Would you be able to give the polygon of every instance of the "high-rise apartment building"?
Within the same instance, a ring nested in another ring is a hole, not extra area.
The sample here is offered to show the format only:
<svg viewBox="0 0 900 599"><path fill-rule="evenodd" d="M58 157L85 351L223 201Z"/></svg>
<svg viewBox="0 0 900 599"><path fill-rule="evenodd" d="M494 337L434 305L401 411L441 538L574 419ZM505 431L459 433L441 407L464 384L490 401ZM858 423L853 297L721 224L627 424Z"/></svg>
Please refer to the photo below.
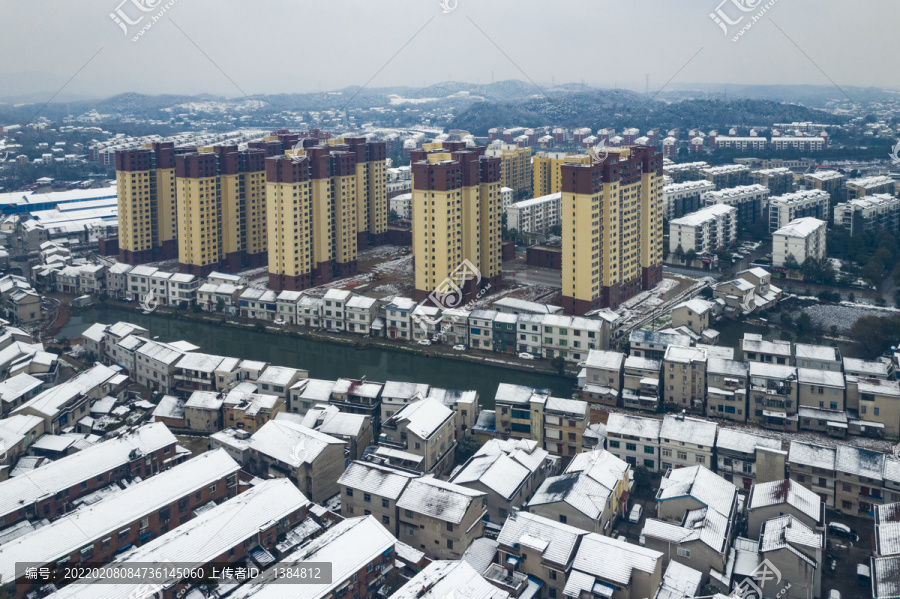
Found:
<svg viewBox="0 0 900 599"><path fill-rule="evenodd" d="M203 277L215 270L236 271L265 264L267 243L264 166L266 152L256 149L238 150L237 146L218 146L176 156L175 161L176 190L178 209L178 258L180 271Z"/></svg>
<svg viewBox="0 0 900 599"><path fill-rule="evenodd" d="M531 194L533 184L532 167L532 151L530 147L522 147L512 144L492 144L485 152L485 156L501 159L501 185L513 189L515 200L526 198Z"/></svg>
<svg viewBox="0 0 900 599"><path fill-rule="evenodd" d="M466 270L473 267L478 269L482 289L489 284L496 289L501 273L501 158L485 156L484 147L466 147L465 142L444 142L424 145L423 150L412 153L413 191L412 205L413 237L413 252L415 263L415 294L417 300L422 300L435 290L444 293L454 290L445 284L449 279L463 291L464 296L474 292L475 274L470 272L460 274L459 267L467 260Z"/></svg>
<svg viewBox="0 0 900 599"><path fill-rule="evenodd" d="M269 287L278 290L299 290L357 273L357 256L359 248L383 242L387 229L386 158L385 145L381 143L367 143L363 137L328 140L328 145L319 145L316 140L304 140L302 148L289 148L286 156L276 156L266 160L266 193L268 220Z"/></svg>
<svg viewBox="0 0 900 599"><path fill-rule="evenodd" d="M596 164L563 164L562 169L562 262L563 306L568 313L583 314L591 310L604 307L616 308L624 301L640 291L652 288L661 281L663 228L662 154L648 146L633 146L624 148L612 148L603 162Z"/></svg>
<svg viewBox="0 0 900 599"><path fill-rule="evenodd" d="M561 192L561 165L568 162L588 164L592 161L588 154L574 154L562 152L539 152L532 158L533 197L537 198Z"/></svg>
<svg viewBox="0 0 900 599"><path fill-rule="evenodd" d="M119 261L133 265L151 261L171 259L177 257L177 221L175 171L175 151L173 142L150 143L140 149L117 151L115 157L118 203L119 241Z"/></svg>

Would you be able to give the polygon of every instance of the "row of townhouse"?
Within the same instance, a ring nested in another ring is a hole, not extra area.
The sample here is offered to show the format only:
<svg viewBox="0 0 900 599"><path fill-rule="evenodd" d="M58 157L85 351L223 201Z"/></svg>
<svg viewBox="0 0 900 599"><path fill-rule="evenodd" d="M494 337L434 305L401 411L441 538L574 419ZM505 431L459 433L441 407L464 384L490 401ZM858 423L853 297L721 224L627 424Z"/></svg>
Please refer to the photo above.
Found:
<svg viewBox="0 0 900 599"><path fill-rule="evenodd" d="M688 337L672 331L633 336L632 355L600 350L589 353L579 380L583 399L593 405L615 406L651 412L682 410L732 422L752 422L768 429L782 431L812 430L843 438L847 433L893 437L900 436L900 382L895 379L893 363L886 359L870 361L842 357L835 347L763 339L761 335L746 333L741 341L737 359L733 349L701 344L690 346ZM701 326L706 326L701 311L695 306L684 306Z"/></svg>
<svg viewBox="0 0 900 599"><path fill-rule="evenodd" d="M662 420L624 414L610 414L607 426L607 450L633 467L641 466L655 472L700 465L718 473L726 480L748 491L753 483L784 479L785 475L785 454L778 439L738 429L721 427L718 423L684 415L666 415Z"/></svg>

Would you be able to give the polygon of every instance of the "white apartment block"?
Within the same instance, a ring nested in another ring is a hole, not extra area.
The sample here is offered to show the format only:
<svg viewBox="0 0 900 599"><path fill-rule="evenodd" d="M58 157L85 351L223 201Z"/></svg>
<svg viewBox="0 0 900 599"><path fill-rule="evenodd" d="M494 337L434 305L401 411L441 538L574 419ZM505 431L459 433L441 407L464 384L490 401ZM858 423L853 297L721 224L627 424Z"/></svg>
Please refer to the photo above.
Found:
<svg viewBox="0 0 900 599"><path fill-rule="evenodd" d="M873 194L847 201L836 205L833 212L833 221L835 225L841 225L848 229L851 236L857 235L867 231L885 231L896 232L900 223L900 198L887 194Z"/></svg>
<svg viewBox="0 0 900 599"><path fill-rule="evenodd" d="M830 193L822 190L804 190L769 198L769 232L773 233L796 219L808 217L827 221L828 217Z"/></svg>
<svg viewBox="0 0 900 599"><path fill-rule="evenodd" d="M893 195L895 192L895 184L892 178L888 176L873 176L848 180L845 185L846 199L850 200L869 195L876 194L885 193Z"/></svg>
<svg viewBox="0 0 900 599"><path fill-rule="evenodd" d="M506 209L508 229L514 229L523 233L547 233L553 227L561 224L561 192L519 202L512 204Z"/></svg>
<svg viewBox="0 0 900 599"><path fill-rule="evenodd" d="M671 254L680 247L684 253L692 250L698 254L709 254L733 244L737 236L737 209L731 206L715 204L671 221L669 231L669 250Z"/></svg>
<svg viewBox="0 0 900 599"><path fill-rule="evenodd" d="M773 265L777 267L784 267L787 256L792 256L798 264L802 264L808 257L820 261L825 258L826 244L826 222L821 220L807 217L798 219L775 231L773 235Z"/></svg>
<svg viewBox="0 0 900 599"><path fill-rule="evenodd" d="M778 137L772 136L770 143L770 149L775 150L779 150L798 149L804 151L821 151L826 147L827 143L826 138L817 136L815 137L805 137L784 136Z"/></svg>
<svg viewBox="0 0 900 599"><path fill-rule="evenodd" d="M389 204L390 210L394 211L402 219L412 219L412 193L403 193L395 196L389 199Z"/></svg>
<svg viewBox="0 0 900 599"><path fill-rule="evenodd" d="M768 202L770 191L765 185L751 184L705 192L702 197L704 206L719 205L725 205L735 207L738 211L738 221L750 225L763 216Z"/></svg>
<svg viewBox="0 0 900 599"><path fill-rule="evenodd" d="M671 183L663 186L664 218L669 221L695 211L703 207L703 193L715 190L714 184L706 179L694 181L687 181L679 183Z"/></svg>

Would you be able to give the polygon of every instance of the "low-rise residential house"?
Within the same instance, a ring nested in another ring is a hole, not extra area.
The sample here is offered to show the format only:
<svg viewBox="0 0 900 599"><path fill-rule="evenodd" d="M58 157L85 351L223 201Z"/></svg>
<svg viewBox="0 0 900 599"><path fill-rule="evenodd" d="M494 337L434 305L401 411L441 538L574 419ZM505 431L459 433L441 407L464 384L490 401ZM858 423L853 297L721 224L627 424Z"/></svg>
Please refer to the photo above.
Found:
<svg viewBox="0 0 900 599"><path fill-rule="evenodd" d="M541 590L541 596L563 599L567 581L570 577L573 562L582 539L588 535L587 531L562 523L556 518L551 519L527 512L513 512L506 520L497 538L498 546L498 563L511 565L514 572L519 572L542 583L547 595Z"/></svg>
<svg viewBox="0 0 900 599"><path fill-rule="evenodd" d="M245 289L240 293L238 303L241 317L267 321L272 321L276 319L277 311L277 295L274 291L266 289L251 288Z"/></svg>
<svg viewBox="0 0 900 599"><path fill-rule="evenodd" d="M552 454L560 456L574 456L581 451L583 443L583 436L590 419L588 404L583 401L562 398L548 397L544 405L544 428L543 435L545 448Z"/></svg>
<svg viewBox="0 0 900 599"><path fill-rule="evenodd" d="M900 554L900 504L895 502L876 506L875 516L874 537L874 544L875 554L880 557L896 556Z"/></svg>
<svg viewBox="0 0 900 599"><path fill-rule="evenodd" d="M738 422L747 422L747 394L749 379L749 367L747 363L733 360L710 356L707 362L707 386L706 413L707 417L718 418Z"/></svg>
<svg viewBox="0 0 900 599"><path fill-rule="evenodd" d="M134 380L152 390L165 393L174 389L176 385L175 374L177 370L177 364L186 353L170 345L152 340L148 340L137 349L134 356L135 368L131 371L131 375Z"/></svg>
<svg viewBox="0 0 900 599"><path fill-rule="evenodd" d="M784 596L788 599L805 599L810 596L821 597L821 579L823 567L824 534L809 527L793 516L786 514L766 521L762 526L759 545L759 555L781 573L783 580L792 581Z"/></svg>
<svg viewBox="0 0 900 599"><path fill-rule="evenodd" d="M298 302L297 307L297 324L313 328L321 328L321 317L323 302L323 298L317 298L306 295L303 295Z"/></svg>
<svg viewBox="0 0 900 599"><path fill-rule="evenodd" d="M856 412L858 418L851 418L849 424L851 432L878 433L885 436L895 438L900 436L900 381L874 378L859 378L847 376L847 408Z"/></svg>
<svg viewBox="0 0 900 599"><path fill-rule="evenodd" d="M318 407L308 410L302 418L295 414L286 412L276 415L276 419L285 418L290 419L303 425L344 441L346 445L346 455L348 461L362 459L365 448L374 444L371 420L368 416L343 412L339 411L335 406L326 404L322 407Z"/></svg>
<svg viewBox="0 0 900 599"><path fill-rule="evenodd" d="M824 345L814 345L798 343L794 345L795 366L806 369L823 370L834 372L842 373L842 362L841 355L838 348Z"/></svg>
<svg viewBox="0 0 900 599"><path fill-rule="evenodd" d="M672 310L672 319L671 324L674 329L680 326L685 326L694 332L699 335L710 328L712 318L714 314L714 310L715 304L698 298L694 298L678 305Z"/></svg>
<svg viewBox="0 0 900 599"><path fill-rule="evenodd" d="M510 438L519 439L531 439L536 441L543 447L543 435L544 429L543 414L544 406L549 396L549 389L536 389L520 385L500 383L495 394L495 408L497 419L497 429L504 439Z"/></svg>
<svg viewBox="0 0 900 599"><path fill-rule="evenodd" d="M183 273L175 273L168 279L167 294L167 304L175 306L190 306L195 305L197 298L197 291L200 285L200 280L194 275Z"/></svg>
<svg viewBox="0 0 900 599"><path fill-rule="evenodd" d="M361 380L342 378L335 381L331 394L330 403L338 407L341 411L369 416L372 421L374 430L379 430L381 426L380 411L380 396L383 387L382 383L367 381L365 377Z"/></svg>
<svg viewBox="0 0 900 599"><path fill-rule="evenodd" d="M152 413L153 421L162 423L171 428L186 428L186 422L184 406L186 400L170 395L165 395L159 401Z"/></svg>
<svg viewBox="0 0 900 599"><path fill-rule="evenodd" d="M249 464L252 471L262 478L290 478L301 491L314 502L320 503L339 492L337 482L345 468L345 443L341 440L287 420L279 419L266 422L250 439Z"/></svg>
<svg viewBox="0 0 900 599"><path fill-rule="evenodd" d="M352 295L352 291L339 289L329 289L323 298L322 319L322 326L329 330L343 331L346 330L345 321L345 308Z"/></svg>
<svg viewBox="0 0 900 599"><path fill-rule="evenodd" d="M839 444L836 448L834 469L836 482L835 489L835 509L842 513L860 517L874 518L875 506L884 503L883 490L883 479L885 454L871 450Z"/></svg>
<svg viewBox="0 0 900 599"><path fill-rule="evenodd" d="M469 348L469 327L468 322L471 312L463 308L443 309L441 325L441 342L450 345L462 345Z"/></svg>
<svg viewBox="0 0 900 599"><path fill-rule="evenodd" d="M614 413L609 415L607 426L607 448L615 456L625 461L633 467L640 465L647 468L652 472L656 472L660 470L659 452L660 446L659 435L662 421L654 419Z"/></svg>
<svg viewBox="0 0 900 599"><path fill-rule="evenodd" d="M437 400L429 398L406 405L382 423L379 444L386 447L403 451L420 457L419 470L440 475L449 473L454 466L455 432L454 412Z"/></svg>
<svg viewBox="0 0 900 599"><path fill-rule="evenodd" d="M702 413L705 403L707 382L706 378L707 362L708 357L705 349L699 348L670 345L666 351L662 364L662 386L663 400L668 408L696 411Z"/></svg>
<svg viewBox="0 0 900 599"><path fill-rule="evenodd" d="M299 369L277 366L267 366L258 376L255 380L259 393L267 395L276 395L286 400L290 389L298 380L308 378L308 371Z"/></svg>
<svg viewBox="0 0 900 599"><path fill-rule="evenodd" d="M741 430L729 428L720 428L716 440L716 472L726 480L744 491L749 491L754 483L767 482L774 480L781 480L784 475L787 453L781 450L781 440Z"/></svg>
<svg viewBox="0 0 900 599"><path fill-rule="evenodd" d="M624 543L592 532L581 539L564 591L564 596L582 599L600 596L615 599L634 599L654 596L661 583L664 566L663 554L655 550L628 543ZM609 555L615 555L616 559L609 559Z"/></svg>
<svg viewBox="0 0 900 599"><path fill-rule="evenodd" d="M660 377L662 362L655 359L633 356L629 356L625 359L622 395L622 407L656 413L659 409Z"/></svg>
<svg viewBox="0 0 900 599"><path fill-rule="evenodd" d="M252 434L259 430L265 423L275 418L277 414L284 410L284 398L280 396L249 392L236 386L225 396L222 408L223 427L248 431Z"/></svg>
<svg viewBox="0 0 900 599"><path fill-rule="evenodd" d="M755 422L766 428L775 430L798 431L798 385L796 367L751 361L749 367L750 381L748 413L751 421Z"/></svg>
<svg viewBox="0 0 900 599"><path fill-rule="evenodd" d="M497 352L512 354L517 352L517 334L516 332L518 317L514 314L499 312L493 320L493 350Z"/></svg>
<svg viewBox="0 0 900 599"><path fill-rule="evenodd" d="M892 362L886 358L871 361L855 358L843 357L843 371L846 377L869 378L888 380L895 378L894 375Z"/></svg>
<svg viewBox="0 0 900 599"><path fill-rule="evenodd" d="M223 429L222 408L224 402L224 397L222 393L211 391L194 391L184 405L186 426L193 431L203 433L213 433Z"/></svg>
<svg viewBox="0 0 900 599"><path fill-rule="evenodd" d="M218 388L216 374L223 361L240 362L235 359L200 353L192 352L184 355L177 363L174 377L176 389L185 394L195 391L213 391Z"/></svg>
<svg viewBox="0 0 900 599"><path fill-rule="evenodd" d="M845 407L845 381L843 373L822 369L816 369L799 367L797 371L798 387L798 397L799 405L830 410L843 411Z"/></svg>
<svg viewBox="0 0 900 599"><path fill-rule="evenodd" d="M56 518L71 509L71 502L102 487L133 476L150 477L183 461L184 457L176 447L176 439L163 423L153 423L138 428L134 431L104 442L95 444L73 454L0 482L0 525L5 527L27 518Z"/></svg>
<svg viewBox="0 0 900 599"><path fill-rule="evenodd" d="M513 596L507 589L517 592L525 589L529 582L524 575L510 576L505 569L498 564L492 564L483 570L476 568L465 561L440 560L431 563L390 596L391 599L418 599L424 596L431 598L454 598L458 592L465 592L468 597L483 599L508 599ZM425 594L421 589L428 589Z"/></svg>
<svg viewBox="0 0 900 599"><path fill-rule="evenodd" d="M412 340L413 324L411 320L411 314L417 304L411 298L398 297L394 297L393 300L386 304L384 308L384 317L386 324L386 334L388 338L407 340Z"/></svg>
<svg viewBox="0 0 900 599"><path fill-rule="evenodd" d="M125 297L132 300L138 300L146 296L150 292L151 286L151 277L156 273L158 269L154 267L145 265L140 265L134 267L127 272L127 288L125 292Z"/></svg>
<svg viewBox="0 0 900 599"><path fill-rule="evenodd" d="M42 318L42 307L41 298L39 294L33 290L17 289L4 297L4 306L6 310L7 317L13 324L27 324L38 321Z"/></svg>
<svg viewBox="0 0 900 599"><path fill-rule="evenodd" d="M298 324L297 315L297 310L298 302L303 295L300 291L283 290L276 297L277 314L275 322L277 323L280 321L288 325Z"/></svg>
<svg viewBox="0 0 900 599"><path fill-rule="evenodd" d="M664 417L659 434L661 470L665 471L670 469L701 465L707 468L713 468L713 455L718 425L714 422L688 417L683 414L675 415L669 414Z"/></svg>
<svg viewBox="0 0 900 599"><path fill-rule="evenodd" d="M3 380L0 384L0 417L6 418L8 414L37 395L43 390L44 382L40 379L26 373L22 373Z"/></svg>
<svg viewBox="0 0 900 599"><path fill-rule="evenodd" d="M341 512L344 517L371 515L378 521L392 534L398 535L398 512L397 503L408 483L420 475L408 471L366 461L352 461L337 482L341 492Z"/></svg>
<svg viewBox="0 0 900 599"><path fill-rule="evenodd" d="M550 359L560 356L569 361L579 362L585 360L591 350L600 349L605 349L609 347L609 327L607 322L602 319L595 320L583 317L555 315L542 316L543 331L542 350L543 357Z"/></svg>
<svg viewBox="0 0 900 599"><path fill-rule="evenodd" d="M849 418L847 412L840 410L833 410L826 408L810 407L801 405L798 409L799 429L826 433L832 436L843 438L847 434L849 427Z"/></svg>
<svg viewBox="0 0 900 599"><path fill-rule="evenodd" d="M90 401L111 394L115 395L128 379L119 370L98 364L93 367L78 374L64 383L44 390L23 404L12 410L11 415L22 414L37 416L44 419L46 433L58 434L64 429L75 424L79 420L88 415Z"/></svg>
<svg viewBox="0 0 900 599"><path fill-rule="evenodd" d="M530 512L596 533L609 535L618 518L622 517L628 503L630 465L607 451L601 449L588 453L578 454L564 474L546 479L528 503L526 509Z"/></svg>
<svg viewBox="0 0 900 599"><path fill-rule="evenodd" d="M427 394L427 398L436 400L454 411L455 433L457 438L470 434L478 419L480 407L478 401L478 391L470 390L444 389L431 386Z"/></svg>
<svg viewBox="0 0 900 599"><path fill-rule="evenodd" d="M345 306L346 326L347 331L360 334L369 335L372 333L372 326L377 316L377 300L363 296L355 295L347 301Z"/></svg>
<svg viewBox="0 0 900 599"><path fill-rule="evenodd" d="M789 366L793 365L792 356L792 349L790 341L774 340L770 341L764 340L760 334L749 333L745 333L740 342L742 360L748 362L755 362L767 364L785 365Z"/></svg>
<svg viewBox="0 0 900 599"><path fill-rule="evenodd" d="M742 278L718 283L713 286L713 299L723 301L725 305L723 312L727 315L735 315L750 314L758 308L756 297L756 289L753 284Z"/></svg>
<svg viewBox="0 0 900 599"><path fill-rule="evenodd" d="M629 338L630 352L631 356L648 358L656 360L662 360L667 350L670 345L675 345L683 347L689 347L692 343L690 337L679 333L673 332L650 331L641 329L635 329L631 331Z"/></svg>
<svg viewBox="0 0 900 599"><path fill-rule="evenodd" d="M241 467L223 451L212 451L204 454L157 475L133 484L105 498L3 544L0 548L0 575L7 585L24 576L15 568L16 558L29 555L37 563L82 563L96 558L100 564L110 561L126 546L168 533L169 529L192 518L197 508L210 501L225 500L237 494L237 475ZM25 597L26 584L17 584L17 597Z"/></svg>
<svg viewBox="0 0 900 599"><path fill-rule="evenodd" d="M721 580L726 570L727 558L740 499L735 486L703 466L694 466L668 471L661 481L657 497L657 519L648 518L641 533L647 547L663 552L666 564L673 560Z"/></svg>
<svg viewBox="0 0 900 599"><path fill-rule="evenodd" d="M287 407L290 412L295 413L304 414L312 408L318 405L328 405L331 400L332 394L336 381L303 378L299 380L290 388Z"/></svg>
<svg viewBox="0 0 900 599"><path fill-rule="evenodd" d="M469 339L470 347L477 349L482 349L489 350L493 349L493 322L499 313L495 310L476 309L471 312L468 317Z"/></svg>
<svg viewBox="0 0 900 599"><path fill-rule="evenodd" d="M106 285L106 293L111 297L115 299L120 299L127 296L128 284L128 274L134 267L124 263L116 263L109 267L105 277Z"/></svg>
<svg viewBox="0 0 900 599"><path fill-rule="evenodd" d="M423 339L436 340L440 338L441 322L441 311L438 307L422 304L418 304L411 313L412 332L412 340L417 342Z"/></svg>
<svg viewBox="0 0 900 599"><path fill-rule="evenodd" d="M818 495L828 508L835 509L835 496L836 474L835 469L836 449L832 447L826 447L810 443L792 440L790 446L788 458L788 469L790 478L798 482Z"/></svg>
<svg viewBox="0 0 900 599"><path fill-rule="evenodd" d="M754 484L749 495L747 506L748 527L747 532L748 537L754 540L761 540L763 525L769 520L786 514L791 516L812 530L823 530L825 525L825 505L820 497L796 481L789 479L781 480Z"/></svg>
<svg viewBox="0 0 900 599"><path fill-rule="evenodd" d="M399 540L423 552L431 559L459 559L474 539L482 536L484 526L483 519L487 512L487 494L469 488L437 479L424 477L410 480L397 502L399 522Z"/></svg>
<svg viewBox="0 0 900 599"><path fill-rule="evenodd" d="M457 470L450 482L485 493L487 497L488 519L496 524L502 525L508 516L530 499L535 492L552 472L551 460L548 459L548 453L532 441L502 441L494 439L484 444L477 453Z"/></svg>
<svg viewBox="0 0 900 599"><path fill-rule="evenodd" d="M381 397L381 421L386 421L405 405L418 401L427 397L430 389L429 384L398 381L386 381L382 390Z"/></svg>
<svg viewBox="0 0 900 599"><path fill-rule="evenodd" d="M241 286L236 286L229 283L216 284L208 282L197 288L197 304L202 310L212 312L220 312L227 315L235 315L239 314L239 298L245 288Z"/></svg>
<svg viewBox="0 0 900 599"><path fill-rule="evenodd" d="M286 568L299 572L311 563L330 563L332 567L329 581L321 584L299 585L296 590L290 589L288 593L300 597L318 598L333 597L365 597L382 586L386 574L394 568L397 540L380 525L374 517L364 516L343 520L332 526L314 540L282 558L279 562ZM272 568L259 577L239 587L232 595L231 599L280 599L286 596L285 585L276 582L276 569Z"/></svg>
<svg viewBox="0 0 900 599"><path fill-rule="evenodd" d="M622 390L623 382L623 368L625 361L625 355L619 352L603 350L590 350L587 359L584 363L585 379L583 387L583 398L586 402L614 406L618 405Z"/></svg>

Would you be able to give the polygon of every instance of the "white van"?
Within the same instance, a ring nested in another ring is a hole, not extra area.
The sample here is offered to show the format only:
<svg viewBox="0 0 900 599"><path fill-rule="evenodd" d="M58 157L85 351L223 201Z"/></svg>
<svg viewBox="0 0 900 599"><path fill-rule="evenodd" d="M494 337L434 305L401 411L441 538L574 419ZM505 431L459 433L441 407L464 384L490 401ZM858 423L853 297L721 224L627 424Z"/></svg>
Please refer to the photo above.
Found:
<svg viewBox="0 0 900 599"><path fill-rule="evenodd" d="M633 506L628 519L632 523L639 523L642 516L642 506L638 504Z"/></svg>

